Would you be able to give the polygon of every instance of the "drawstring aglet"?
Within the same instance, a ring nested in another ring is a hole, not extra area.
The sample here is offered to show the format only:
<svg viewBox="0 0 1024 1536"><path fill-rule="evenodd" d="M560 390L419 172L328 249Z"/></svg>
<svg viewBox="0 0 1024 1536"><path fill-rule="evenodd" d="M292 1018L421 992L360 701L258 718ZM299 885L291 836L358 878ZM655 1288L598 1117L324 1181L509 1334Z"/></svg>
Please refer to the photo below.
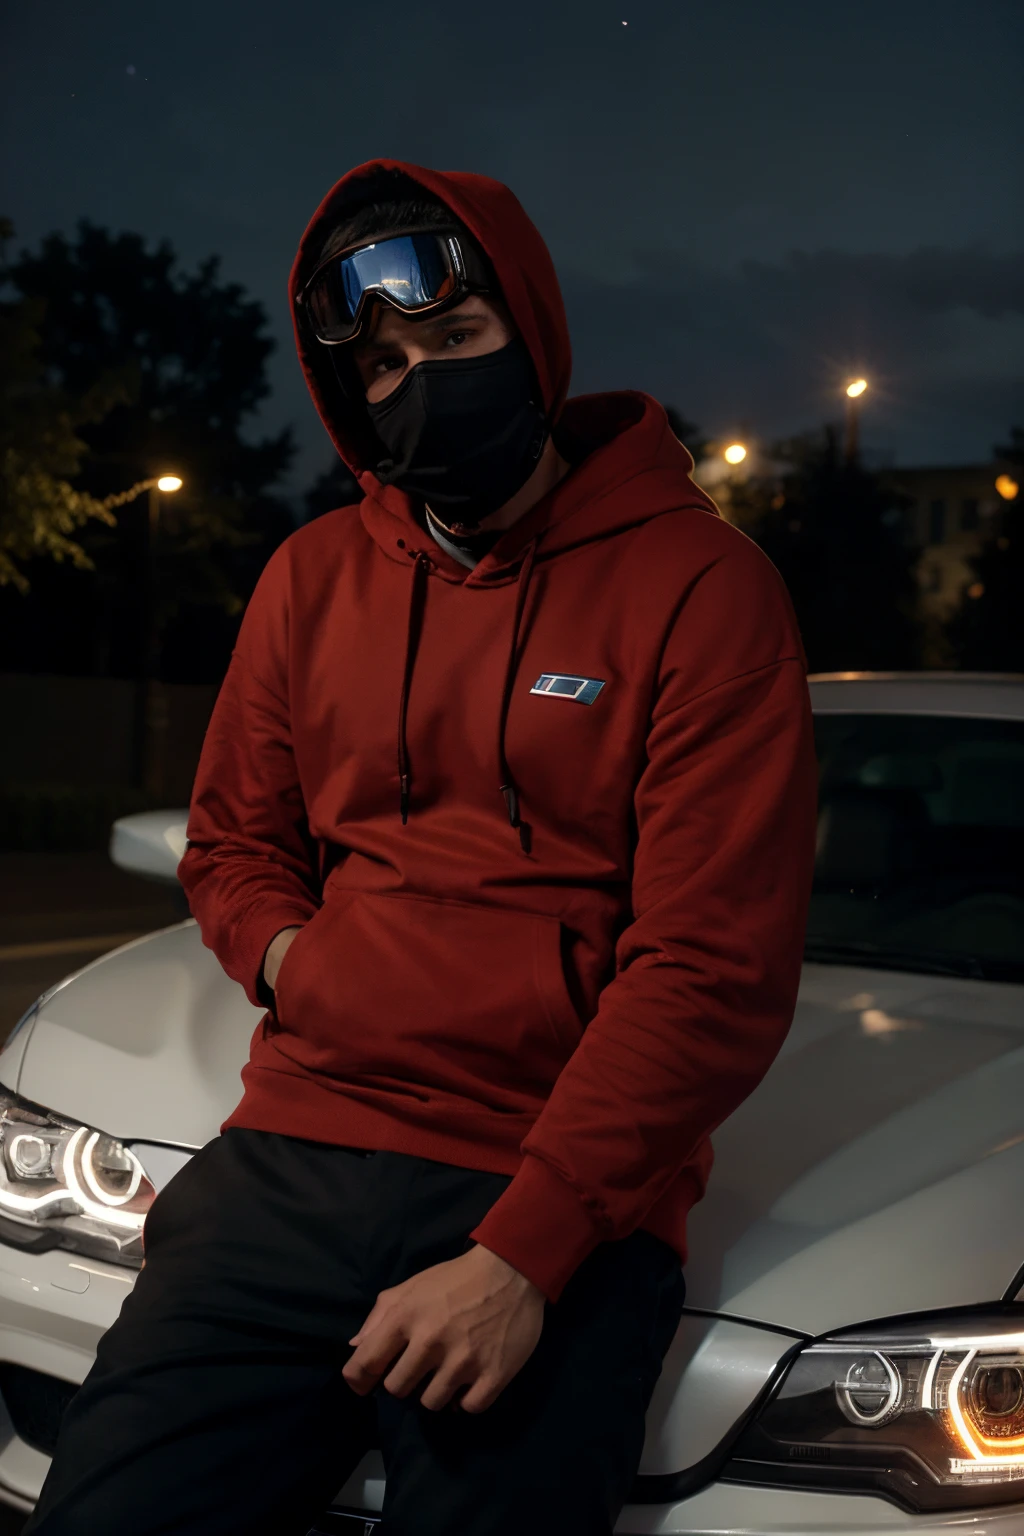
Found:
<svg viewBox="0 0 1024 1536"><path fill-rule="evenodd" d="M501 785L501 792L505 800L509 818L510 826L514 828L519 826L520 820L518 796L514 785L510 784Z"/></svg>
<svg viewBox="0 0 1024 1536"><path fill-rule="evenodd" d="M409 804L409 777L407 773L403 773L400 777L400 800L401 820L403 825L407 824Z"/></svg>

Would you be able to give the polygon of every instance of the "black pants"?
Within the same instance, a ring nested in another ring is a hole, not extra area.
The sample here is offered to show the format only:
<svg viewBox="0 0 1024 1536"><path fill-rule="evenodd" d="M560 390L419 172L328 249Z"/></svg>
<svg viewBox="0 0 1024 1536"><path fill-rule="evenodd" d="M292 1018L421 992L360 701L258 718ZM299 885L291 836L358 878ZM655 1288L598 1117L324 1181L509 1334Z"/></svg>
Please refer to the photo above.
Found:
<svg viewBox="0 0 1024 1536"><path fill-rule="evenodd" d="M533 1356L492 1407L479 1415L424 1410L414 1398L395 1400L383 1389L359 1399L340 1376L353 1335L381 1290L466 1250L468 1234L507 1185L508 1179L391 1153L369 1154L256 1131L232 1129L202 1149L159 1195L146 1225L146 1266L98 1349L96 1364L65 1414L54 1461L25 1536L303 1536L371 1446L381 1446L387 1471L383 1530L396 1536L608 1536L630 1489L642 1449L645 1412L680 1314L684 1288L677 1256L644 1232L600 1247L577 1271L557 1304L547 1308L541 1340Z"/></svg>

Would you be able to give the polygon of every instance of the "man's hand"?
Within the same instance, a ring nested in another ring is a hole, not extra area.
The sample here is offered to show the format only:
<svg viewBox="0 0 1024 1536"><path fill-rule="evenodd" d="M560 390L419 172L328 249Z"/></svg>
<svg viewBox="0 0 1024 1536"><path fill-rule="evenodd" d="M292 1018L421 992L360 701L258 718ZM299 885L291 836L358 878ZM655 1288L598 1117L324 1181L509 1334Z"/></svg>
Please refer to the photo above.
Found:
<svg viewBox="0 0 1024 1536"><path fill-rule="evenodd" d="M349 1342L356 1347L342 1374L359 1396L369 1393L383 1377L385 1388L396 1397L407 1398L428 1373L433 1373L419 1401L428 1409L441 1409L463 1388L462 1409L478 1413L489 1407L533 1353L541 1334L545 1298L542 1292L509 1264L479 1244L458 1258L434 1266L381 1293L361 1329Z"/></svg>
<svg viewBox="0 0 1024 1536"><path fill-rule="evenodd" d="M301 931L301 925L285 928L276 935L268 947L264 958L263 973L264 979L268 987L273 990L284 955L297 934Z"/></svg>

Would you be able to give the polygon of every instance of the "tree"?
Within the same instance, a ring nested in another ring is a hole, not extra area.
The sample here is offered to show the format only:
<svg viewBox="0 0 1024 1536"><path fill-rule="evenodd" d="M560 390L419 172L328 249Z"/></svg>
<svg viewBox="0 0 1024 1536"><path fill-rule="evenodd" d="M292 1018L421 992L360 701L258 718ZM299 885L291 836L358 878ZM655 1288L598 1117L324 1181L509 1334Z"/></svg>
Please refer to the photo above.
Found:
<svg viewBox="0 0 1024 1536"><path fill-rule="evenodd" d="M842 451L840 430L832 425L821 432L798 437L776 446L773 456L781 468L777 476L756 478L733 488L730 505L733 519L759 543L782 574L792 596L811 671L907 668L919 664L920 646L914 566L917 554L902 537L906 500Z"/></svg>
<svg viewBox="0 0 1024 1536"><path fill-rule="evenodd" d="M948 635L959 665L971 670L1024 672L1024 626L1021 622L1021 598L1024 593L1024 497L1019 489L1014 499L1007 500L975 557L969 561L972 579L968 582L961 606L949 624ZM1012 477L1019 487L1024 480L1024 429L1013 428L1009 444L993 449L997 459L1015 468Z"/></svg>
<svg viewBox="0 0 1024 1536"><path fill-rule="evenodd" d="M84 425L99 422L114 405L127 397L124 381L109 373L96 380L77 398L48 381L39 354L42 305L25 299L0 303L0 586L12 586L24 594L30 587L25 567L38 558L69 562L79 569L89 569L93 564L75 534L92 520L111 526L116 520L108 504L72 486L88 449L80 430ZM0 218L0 247L5 248L14 231L10 221ZM4 276L0 254L0 282Z"/></svg>
<svg viewBox="0 0 1024 1536"><path fill-rule="evenodd" d="M175 643L161 646L164 665L174 654L174 676L217 678L226 662L239 612L269 552L292 527L290 515L271 490L290 465L294 450L290 430L253 440L243 430L269 391L265 367L274 343L266 333L266 311L237 284L221 280L216 257L185 273L168 241L151 250L137 233L116 234L83 221L73 239L54 233L11 263L6 274L19 295L37 307L38 355L49 385L71 399L89 400L103 378L121 381L121 398L104 415L81 421L78 431L86 450L76 464L75 490L98 501L163 472L180 474L185 488L162 502L155 566L159 629ZM119 513L116 524L84 530L81 550L96 572L70 586L66 577L40 570L29 600L36 613L0 614L0 626L7 651L25 635L22 665L79 666L131 676L137 665L140 628L139 575L148 551L145 499Z"/></svg>
<svg viewBox="0 0 1024 1536"><path fill-rule="evenodd" d="M166 240L151 252L137 233L113 234L84 221L73 243L60 233L45 237L38 252L23 252L9 269L9 278L23 295L46 302L41 328L43 361L66 389L82 393L106 370L133 370L138 378L134 396L87 434L94 461L89 475L107 491L123 489L126 470L134 480L173 464L191 476L203 492L241 497L259 494L286 470L294 453L289 429L252 444L239 435L242 423L269 394L265 365L275 343L265 334L266 314L261 304L246 297L240 284L219 281L219 259L211 256L192 274L178 273L176 253Z"/></svg>

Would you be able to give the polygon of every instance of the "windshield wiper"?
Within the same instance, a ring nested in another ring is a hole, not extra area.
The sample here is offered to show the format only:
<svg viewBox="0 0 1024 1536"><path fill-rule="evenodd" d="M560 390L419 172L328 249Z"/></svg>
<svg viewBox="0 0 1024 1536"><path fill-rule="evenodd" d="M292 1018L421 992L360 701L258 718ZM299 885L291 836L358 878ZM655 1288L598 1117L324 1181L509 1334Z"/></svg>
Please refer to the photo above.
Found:
<svg viewBox="0 0 1024 1536"><path fill-rule="evenodd" d="M805 946L805 959L827 963L862 962L883 969L896 969L982 980L995 979L994 969L1005 973L1000 979L1014 979L1020 969L1011 963L997 963L988 970L973 956L952 957L917 951L902 950L865 941L821 941L810 939Z"/></svg>

